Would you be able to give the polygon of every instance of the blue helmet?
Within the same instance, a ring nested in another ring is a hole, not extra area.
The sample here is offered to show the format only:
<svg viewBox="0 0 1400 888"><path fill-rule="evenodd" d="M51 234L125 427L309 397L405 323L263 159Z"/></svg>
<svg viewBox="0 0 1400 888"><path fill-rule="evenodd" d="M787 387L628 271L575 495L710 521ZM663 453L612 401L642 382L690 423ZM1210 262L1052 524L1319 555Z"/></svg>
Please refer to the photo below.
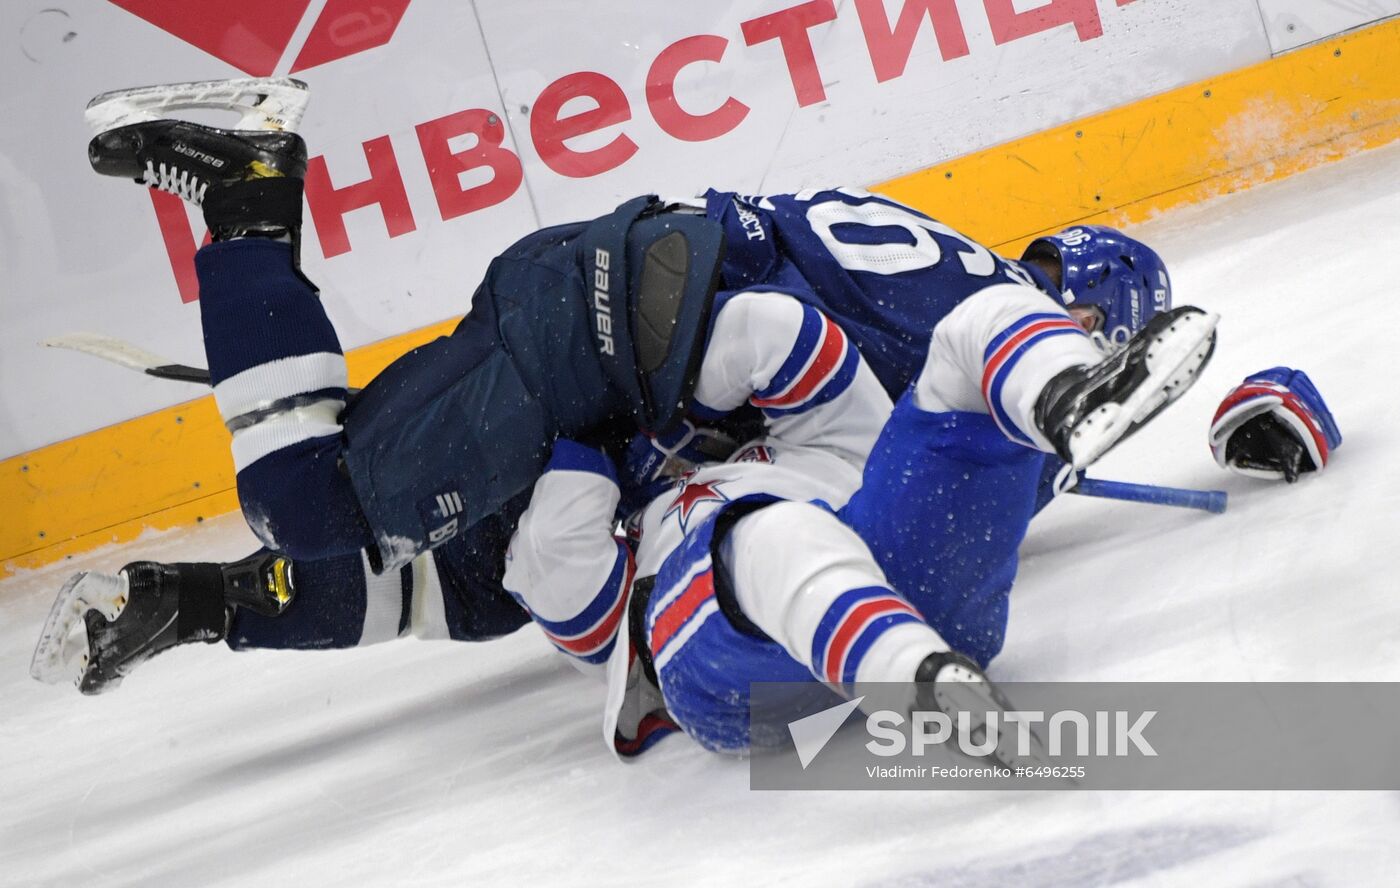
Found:
<svg viewBox="0 0 1400 888"><path fill-rule="evenodd" d="M1125 342L1157 313L1171 309L1171 284L1165 265L1155 250L1115 229L1103 226L1082 225L1031 242L1022 259L1039 258L1057 262L1061 270L1061 286L1066 306L1094 306L1103 313L1103 334L1113 343Z"/></svg>

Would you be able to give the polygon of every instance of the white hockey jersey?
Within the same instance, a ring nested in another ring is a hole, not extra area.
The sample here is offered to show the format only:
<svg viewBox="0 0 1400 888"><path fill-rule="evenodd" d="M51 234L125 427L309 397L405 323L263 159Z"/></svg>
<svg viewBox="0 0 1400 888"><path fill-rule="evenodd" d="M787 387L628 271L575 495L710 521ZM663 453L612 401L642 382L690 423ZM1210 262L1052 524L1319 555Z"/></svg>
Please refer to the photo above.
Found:
<svg viewBox="0 0 1400 888"><path fill-rule="evenodd" d="M615 751L626 754L660 718L660 694L641 677L627 637L626 608L634 578L652 575L689 532L727 503L755 493L798 501L820 501L838 510L860 486L864 464L892 408L889 398L843 330L818 311L781 292L745 291L724 299L717 309L712 334L702 361L691 415L699 422L716 419L748 402L763 410L767 434L741 447L726 462L700 464L628 522L641 530L635 548L613 533L620 494L615 467L602 452L568 440L560 440L510 543L504 582L554 644L587 672L606 672L609 686L604 735Z"/></svg>

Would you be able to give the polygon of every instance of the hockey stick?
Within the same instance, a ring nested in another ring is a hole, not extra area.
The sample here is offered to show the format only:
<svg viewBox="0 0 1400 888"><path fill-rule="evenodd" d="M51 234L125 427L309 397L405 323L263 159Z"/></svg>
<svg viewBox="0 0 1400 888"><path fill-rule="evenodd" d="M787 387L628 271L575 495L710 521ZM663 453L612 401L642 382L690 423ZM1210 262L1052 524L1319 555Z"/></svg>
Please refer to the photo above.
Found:
<svg viewBox="0 0 1400 888"><path fill-rule="evenodd" d="M211 379L207 370L173 362L130 343L105 335L89 333L70 333L45 340L41 343L48 347L63 348L85 353L157 378L208 385Z"/></svg>
<svg viewBox="0 0 1400 888"><path fill-rule="evenodd" d="M207 386L211 385L210 376L207 369L176 363L123 340L101 334L85 333L70 333L44 340L41 344L48 347L62 348L85 353L156 378L199 384ZM359 388L349 388L346 393L353 396L359 392Z"/></svg>
<svg viewBox="0 0 1400 888"><path fill-rule="evenodd" d="M1086 496L1115 499L1127 501L1195 509L1220 514L1226 511L1228 495L1224 490L1198 490L1093 479L1083 477L1070 492Z"/></svg>
<svg viewBox="0 0 1400 888"><path fill-rule="evenodd" d="M210 377L206 369L175 363L127 342L101 334L71 333L45 340L42 344L49 347L64 348L86 353L157 378L210 385ZM1202 510L1217 514L1224 513L1227 505L1227 492L1217 490L1205 491L1084 478L1070 491L1079 495ZM356 393L358 389L351 389L350 394Z"/></svg>

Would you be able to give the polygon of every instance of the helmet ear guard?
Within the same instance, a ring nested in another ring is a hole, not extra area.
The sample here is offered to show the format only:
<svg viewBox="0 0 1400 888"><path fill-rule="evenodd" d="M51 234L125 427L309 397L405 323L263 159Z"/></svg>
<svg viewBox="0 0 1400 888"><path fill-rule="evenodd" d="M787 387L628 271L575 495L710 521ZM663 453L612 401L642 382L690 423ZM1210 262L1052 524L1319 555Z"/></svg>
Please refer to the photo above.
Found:
<svg viewBox="0 0 1400 888"><path fill-rule="evenodd" d="M1158 313L1170 309L1172 304L1170 278L1160 256L1148 246L1115 229L1104 226L1082 225L1033 241L1023 255L1023 259L1049 261L1059 266L1061 288L1065 305L1090 305L1100 309L1104 318L1103 333L1110 342L1123 343Z"/></svg>

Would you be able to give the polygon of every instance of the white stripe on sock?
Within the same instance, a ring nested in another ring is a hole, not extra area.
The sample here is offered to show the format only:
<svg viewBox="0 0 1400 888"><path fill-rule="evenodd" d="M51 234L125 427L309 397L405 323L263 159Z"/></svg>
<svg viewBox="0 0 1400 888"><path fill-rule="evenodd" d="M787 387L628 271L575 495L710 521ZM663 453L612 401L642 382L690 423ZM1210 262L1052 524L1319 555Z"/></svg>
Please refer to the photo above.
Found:
<svg viewBox="0 0 1400 888"><path fill-rule="evenodd" d="M426 553L413 560L413 587L411 611L411 634L420 639L429 640L445 640L451 638L445 614L444 591L431 553Z"/></svg>
<svg viewBox="0 0 1400 888"><path fill-rule="evenodd" d="M258 460L284 448L315 438L340 435L342 428L338 419L345 402L337 400L327 400L294 409L256 425L241 429L233 434L232 453L236 471L241 471Z"/></svg>
<svg viewBox="0 0 1400 888"><path fill-rule="evenodd" d="M900 683L900 692L908 694L901 704L904 709L913 708L917 688L912 684L920 664L934 652L948 651L949 647L932 627L920 622L894 625L885 630L866 651L858 667L855 677L857 684L869 682ZM881 705L891 702L881 695Z"/></svg>
<svg viewBox="0 0 1400 888"><path fill-rule="evenodd" d="M362 633L358 644L362 646L390 640L397 638L403 609L402 582L399 570L389 570L377 576L372 572L367 555L361 552L366 586L366 606Z"/></svg>
<svg viewBox="0 0 1400 888"><path fill-rule="evenodd" d="M331 388L346 388L348 384L345 357L340 354L323 352L313 354L282 358L252 367L225 380L214 386L214 393L221 415L225 421L268 406L283 399Z"/></svg>

